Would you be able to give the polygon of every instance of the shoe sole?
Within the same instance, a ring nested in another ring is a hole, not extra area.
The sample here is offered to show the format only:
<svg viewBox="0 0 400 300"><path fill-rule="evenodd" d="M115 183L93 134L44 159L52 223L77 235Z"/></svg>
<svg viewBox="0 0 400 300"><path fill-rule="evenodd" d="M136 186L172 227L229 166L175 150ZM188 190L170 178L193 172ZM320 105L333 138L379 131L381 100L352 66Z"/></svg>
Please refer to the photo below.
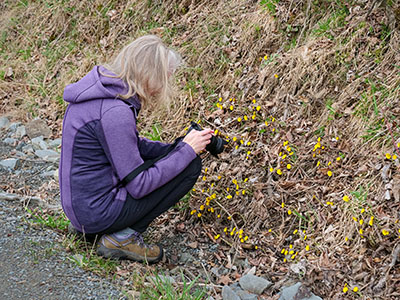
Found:
<svg viewBox="0 0 400 300"><path fill-rule="evenodd" d="M158 262L162 259L164 253L163 249L159 246L161 251L159 256L154 258L146 257L127 251L120 249L112 249L108 248L103 245L99 245L97 252L98 255L101 256L108 258L121 259L129 259L134 261L148 263L150 264Z"/></svg>

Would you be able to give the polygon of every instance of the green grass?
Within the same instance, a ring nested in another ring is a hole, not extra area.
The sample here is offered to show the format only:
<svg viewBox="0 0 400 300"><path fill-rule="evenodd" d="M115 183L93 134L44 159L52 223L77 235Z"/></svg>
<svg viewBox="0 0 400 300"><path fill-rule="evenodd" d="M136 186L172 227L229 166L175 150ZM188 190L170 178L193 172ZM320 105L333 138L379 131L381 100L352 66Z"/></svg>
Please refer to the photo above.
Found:
<svg viewBox="0 0 400 300"><path fill-rule="evenodd" d="M275 16L276 12L276 7L279 2L279 0L261 0L260 2L260 6L265 10L269 12L272 16Z"/></svg>
<svg viewBox="0 0 400 300"><path fill-rule="evenodd" d="M59 213L54 213L54 214L43 212L43 210L39 208L32 210L28 208L25 208L29 215L28 220L28 221L53 229L58 229L62 231L68 230L67 229L70 222L67 218L63 212Z"/></svg>
<svg viewBox="0 0 400 300"><path fill-rule="evenodd" d="M152 130L152 132L143 132L143 135L147 138L153 141L161 141L162 128L160 124L158 123L156 123L151 126Z"/></svg>
<svg viewBox="0 0 400 300"><path fill-rule="evenodd" d="M160 299L167 300L200 300L206 298L206 292L205 288L200 288L196 287L196 283L199 277L189 282L185 278L183 274L181 274L182 286L176 287L170 281L165 279L164 275L155 274L154 279L152 279L152 286L145 288L147 289L142 290L140 299L147 300L156 300Z"/></svg>

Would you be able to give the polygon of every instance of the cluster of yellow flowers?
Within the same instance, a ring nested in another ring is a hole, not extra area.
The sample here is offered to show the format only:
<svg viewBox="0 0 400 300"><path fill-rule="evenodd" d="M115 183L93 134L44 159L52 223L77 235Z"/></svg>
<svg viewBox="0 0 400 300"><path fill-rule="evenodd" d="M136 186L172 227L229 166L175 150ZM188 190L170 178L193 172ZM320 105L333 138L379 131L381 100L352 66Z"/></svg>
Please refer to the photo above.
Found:
<svg viewBox="0 0 400 300"><path fill-rule="evenodd" d="M395 154L386 153L385 155L386 159L390 160L394 160L394 162L397 158L397 155Z"/></svg>
<svg viewBox="0 0 400 300"><path fill-rule="evenodd" d="M353 221L357 224L358 228L358 232L361 238L364 238L364 234L367 227L373 227L375 222L375 217L372 213L371 209L369 209L361 208L358 214L352 216ZM343 199L344 202L349 203L350 206L351 204L351 199L348 195L344 195L342 199ZM390 234L390 230L385 228L384 227L381 231L382 235L386 236ZM346 235L345 239L346 243L349 239ZM369 210L368 212L366 211ZM400 229L399 232L400 234Z"/></svg>
<svg viewBox="0 0 400 300"><path fill-rule="evenodd" d="M349 290L348 284L346 282L343 288L343 293L347 293ZM352 289L353 292L357 293L359 290L360 289L356 286L355 285Z"/></svg>
<svg viewBox="0 0 400 300"><path fill-rule="evenodd" d="M256 121L257 117L257 113L259 113L261 109L261 106L256 104L256 100L254 98L252 101L253 105L254 104L251 108L251 116L246 114L238 117L237 120L238 123L240 123L251 120Z"/></svg>
<svg viewBox="0 0 400 300"><path fill-rule="evenodd" d="M292 161L293 161L292 157L294 154L294 152L288 141L284 141L282 147L282 148L278 155L278 161L276 167L275 165L275 169L272 165L269 170L271 174L272 173L276 172L280 177L283 173L282 169L292 170Z"/></svg>
<svg viewBox="0 0 400 300"><path fill-rule="evenodd" d="M338 164L342 159L344 155L340 154L333 159L329 160L328 162L322 163L321 162L322 158L319 158L319 155L323 154L323 150L328 150L325 145L323 145L321 141L322 139L321 137L317 137L317 142L314 146L314 147L312 151L312 157L317 159L316 167L324 167L324 170L326 170L326 174L328 177L332 177L333 173L332 169L334 164ZM339 137L336 137L332 140L336 142L339 140ZM325 166L321 165L325 164Z"/></svg>
<svg viewBox="0 0 400 300"><path fill-rule="evenodd" d="M237 237L241 243L245 243L249 242L249 236L245 234L244 229L237 229L237 228L231 214L230 214L219 207L215 208L214 204L224 199L230 200L234 197L246 195L246 188L240 186L238 179L233 179L230 184L222 189L217 187L213 181L208 189L201 189L201 195L210 194L205 198L205 202L197 208L191 210L190 214L202 218L208 212L210 217L213 214L216 219L220 219L222 223L226 222L230 223L230 226L225 226L223 232L214 235L214 239L218 241L224 233L227 237L235 238ZM204 168L203 182L207 180L208 168ZM241 183L245 186L249 179L245 178ZM254 245L254 249L258 249L258 245ZM221 178L221 176L217 176L218 182ZM191 192L198 192L195 188Z"/></svg>

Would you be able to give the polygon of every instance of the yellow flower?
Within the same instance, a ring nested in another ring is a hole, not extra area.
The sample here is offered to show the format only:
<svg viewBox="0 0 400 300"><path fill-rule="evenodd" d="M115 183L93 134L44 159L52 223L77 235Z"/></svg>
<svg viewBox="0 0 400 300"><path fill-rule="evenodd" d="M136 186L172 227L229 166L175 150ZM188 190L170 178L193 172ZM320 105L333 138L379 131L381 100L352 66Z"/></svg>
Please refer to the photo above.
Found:
<svg viewBox="0 0 400 300"><path fill-rule="evenodd" d="M329 161L328 164L329 167L331 165L331 161Z"/></svg>
<svg viewBox="0 0 400 300"><path fill-rule="evenodd" d="M339 161L341 160L341 157L337 157L336 160Z"/></svg>
<svg viewBox="0 0 400 300"><path fill-rule="evenodd" d="M363 232L363 229L359 229L359 232L362 236Z"/></svg>
<svg viewBox="0 0 400 300"><path fill-rule="evenodd" d="M320 161L317 162L317 167L320 166Z"/></svg>
<svg viewBox="0 0 400 300"><path fill-rule="evenodd" d="M266 121L265 120L265 125L268 126L268 122Z"/></svg>
<svg viewBox="0 0 400 300"><path fill-rule="evenodd" d="M232 112L234 108L233 105L230 105L230 109Z"/></svg>
<svg viewBox="0 0 400 300"><path fill-rule="evenodd" d="M256 101L254 98L252 101L255 105Z"/></svg>
<svg viewBox="0 0 400 300"><path fill-rule="evenodd" d="M197 211L195 209L191 211L191 215L192 215Z"/></svg>
<svg viewBox="0 0 400 300"><path fill-rule="evenodd" d="M248 119L247 115L245 115L244 118L245 121L249 120Z"/></svg>
<svg viewBox="0 0 400 300"><path fill-rule="evenodd" d="M198 213L197 216L200 217L203 215L200 213Z"/></svg>
<svg viewBox="0 0 400 300"><path fill-rule="evenodd" d="M396 160L397 159L397 155L395 153L392 157L393 160Z"/></svg>
<svg viewBox="0 0 400 300"><path fill-rule="evenodd" d="M277 169L277 173L278 175L282 175L282 171L279 169Z"/></svg>
<svg viewBox="0 0 400 300"><path fill-rule="evenodd" d="M387 159L391 159L391 155L389 153L385 153L387 154L385 155Z"/></svg>
<svg viewBox="0 0 400 300"><path fill-rule="evenodd" d="M289 214L287 215L289 215L293 214L292 213L291 209L290 211L289 209L287 213Z"/></svg>
<svg viewBox="0 0 400 300"><path fill-rule="evenodd" d="M276 78L280 77L276 74L274 74L274 77Z"/></svg>
<svg viewBox="0 0 400 300"><path fill-rule="evenodd" d="M247 141L247 146L250 146L251 144L250 140L248 143Z"/></svg>
<svg viewBox="0 0 400 300"><path fill-rule="evenodd" d="M346 236L345 239L346 242L350 239Z"/></svg>
<svg viewBox="0 0 400 300"><path fill-rule="evenodd" d="M242 190L242 195L245 195L245 190Z"/></svg>
<svg viewBox="0 0 400 300"><path fill-rule="evenodd" d="M344 286L343 291L343 293L346 293L348 291L348 287L346 286Z"/></svg>
<svg viewBox="0 0 400 300"><path fill-rule="evenodd" d="M306 245L305 250L308 251L310 250L310 246L308 245Z"/></svg>
<svg viewBox="0 0 400 300"><path fill-rule="evenodd" d="M257 106L256 109L258 111L260 111L261 107L259 106Z"/></svg>
<svg viewBox="0 0 400 300"><path fill-rule="evenodd" d="M248 236L245 236L244 239L246 242L248 240Z"/></svg>
<svg viewBox="0 0 400 300"><path fill-rule="evenodd" d="M233 139L233 142L236 142L237 141L237 137L233 137L232 141Z"/></svg>
<svg viewBox="0 0 400 300"><path fill-rule="evenodd" d="M224 230L224 232L227 232L227 227L225 227Z"/></svg>
<svg viewBox="0 0 400 300"><path fill-rule="evenodd" d="M240 117L238 117L237 121L240 122L242 121L242 118Z"/></svg>
<svg viewBox="0 0 400 300"><path fill-rule="evenodd" d="M299 231L297 229L293 231L293 234L295 234Z"/></svg>
<svg viewBox="0 0 400 300"><path fill-rule="evenodd" d="M357 286L356 285L353 289L354 292L358 292L358 290L359 290Z"/></svg>
<svg viewBox="0 0 400 300"><path fill-rule="evenodd" d="M373 226L373 222L374 218L372 215L369 222L370 227L371 226Z"/></svg>
<svg viewBox="0 0 400 300"><path fill-rule="evenodd" d="M220 236L220 234L219 234L215 236L214 237L216 241Z"/></svg>
<svg viewBox="0 0 400 300"><path fill-rule="evenodd" d="M264 60L267 60L268 58L266 54L264 57Z"/></svg>
<svg viewBox="0 0 400 300"><path fill-rule="evenodd" d="M282 202L281 207L284 208L285 206L284 202Z"/></svg>
<svg viewBox="0 0 400 300"><path fill-rule="evenodd" d="M327 174L330 178L333 174L332 171L329 170L327 173Z"/></svg>
<svg viewBox="0 0 400 300"><path fill-rule="evenodd" d="M285 251L284 247L281 251L281 253L282 255Z"/></svg>
<svg viewBox="0 0 400 300"><path fill-rule="evenodd" d="M204 205L201 205L200 208L200 210L204 210Z"/></svg>
<svg viewBox="0 0 400 300"><path fill-rule="evenodd" d="M352 217L355 222L357 222L358 221L356 217L352 216L354 217Z"/></svg>
<svg viewBox="0 0 400 300"><path fill-rule="evenodd" d="M364 222L363 219L360 219L359 222L360 225L363 225Z"/></svg>
<svg viewBox="0 0 400 300"><path fill-rule="evenodd" d="M228 220L232 220L230 219L233 217L229 216L227 218Z"/></svg>
<svg viewBox="0 0 400 300"><path fill-rule="evenodd" d="M384 236L385 236L389 234L389 231L384 229L383 228L382 233Z"/></svg>
<svg viewBox="0 0 400 300"><path fill-rule="evenodd" d="M292 166L290 165L292 164L288 164L287 167L288 170L290 170Z"/></svg>
<svg viewBox="0 0 400 300"><path fill-rule="evenodd" d="M398 143L397 144L397 148L400 148L400 142Z"/></svg>
<svg viewBox="0 0 400 300"><path fill-rule="evenodd" d="M348 202L349 202L350 199L349 198L346 194L344 197L343 195L343 201Z"/></svg>

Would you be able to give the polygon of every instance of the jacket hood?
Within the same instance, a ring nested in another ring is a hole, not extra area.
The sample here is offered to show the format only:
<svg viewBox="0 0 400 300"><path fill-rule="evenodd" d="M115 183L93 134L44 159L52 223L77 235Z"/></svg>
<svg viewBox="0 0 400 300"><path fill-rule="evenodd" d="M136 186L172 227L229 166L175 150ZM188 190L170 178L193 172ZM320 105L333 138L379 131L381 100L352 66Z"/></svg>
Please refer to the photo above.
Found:
<svg viewBox="0 0 400 300"><path fill-rule="evenodd" d="M118 78L106 76L102 74L116 75L102 66L95 66L89 73L80 80L67 86L64 91L63 97L66 102L73 103L77 103L94 100L105 99L119 99L118 94L125 94L128 90L127 84L122 80ZM140 101L136 95L124 101L125 101L134 106L135 108L140 110L141 106Z"/></svg>

